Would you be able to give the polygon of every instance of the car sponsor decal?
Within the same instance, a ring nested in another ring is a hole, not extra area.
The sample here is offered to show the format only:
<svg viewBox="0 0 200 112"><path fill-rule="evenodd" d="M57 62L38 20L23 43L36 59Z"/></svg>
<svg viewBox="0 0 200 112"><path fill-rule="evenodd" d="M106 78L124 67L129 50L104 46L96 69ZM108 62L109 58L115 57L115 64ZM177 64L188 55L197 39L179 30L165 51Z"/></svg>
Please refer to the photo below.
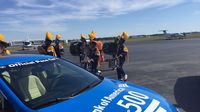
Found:
<svg viewBox="0 0 200 112"><path fill-rule="evenodd" d="M27 62L23 62L11 64L10 64L7 66L11 68L14 67L22 66L35 64L47 62L56 60L58 58L50 58L42 60L38 60Z"/></svg>
<svg viewBox="0 0 200 112"><path fill-rule="evenodd" d="M118 89L114 91L114 92L109 95L102 98L100 104L95 106L92 107L94 108L92 112L103 112L105 109L112 101L114 99L122 92L126 89L123 88L118 88Z"/></svg>
<svg viewBox="0 0 200 112"><path fill-rule="evenodd" d="M118 100L116 104L121 107L127 110L125 111L128 112L133 112L130 110L134 109L134 112L167 112L167 110L160 106L160 102L158 100L154 99L151 101L149 105L145 108L143 107L148 104L145 102L150 99L149 96L143 94L135 91L128 91L128 93L122 96L123 97L119 100ZM98 105L93 106L93 108L92 112L104 112L104 111L109 104L120 94L124 91L125 91L126 85L120 85L123 88L119 88L110 94L110 95L103 97ZM125 88L123 87L125 86Z"/></svg>
<svg viewBox="0 0 200 112"><path fill-rule="evenodd" d="M121 88L127 88L130 87L126 84L118 84L118 87Z"/></svg>
<svg viewBox="0 0 200 112"><path fill-rule="evenodd" d="M118 105L126 109L128 110L126 111L130 111L131 106L133 108L135 108L135 112L168 112L165 109L159 106L160 104L161 103L157 100L155 99L154 98L146 109L141 107L145 105L146 105L146 100L149 100L149 97L148 96L138 92L134 91L128 91L128 94L123 96L123 99L122 99L117 102L117 106Z"/></svg>

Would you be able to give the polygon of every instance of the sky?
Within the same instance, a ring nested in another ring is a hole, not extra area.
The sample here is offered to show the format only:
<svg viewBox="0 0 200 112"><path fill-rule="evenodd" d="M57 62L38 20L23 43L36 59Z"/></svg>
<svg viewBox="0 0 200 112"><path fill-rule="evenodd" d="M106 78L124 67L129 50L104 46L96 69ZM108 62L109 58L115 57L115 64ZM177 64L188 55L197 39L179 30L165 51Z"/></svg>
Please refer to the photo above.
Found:
<svg viewBox="0 0 200 112"><path fill-rule="evenodd" d="M44 39L46 31L52 32L55 38L55 34L61 34L64 39L73 39L80 38L81 33L87 35L93 30L97 33L97 37L104 37L115 36L119 35L124 31L128 32L130 36L131 35L162 33L158 30L168 30L168 32L181 32L200 31L200 0L0 0L0 33L4 34L7 41L17 40L36 39Z"/></svg>

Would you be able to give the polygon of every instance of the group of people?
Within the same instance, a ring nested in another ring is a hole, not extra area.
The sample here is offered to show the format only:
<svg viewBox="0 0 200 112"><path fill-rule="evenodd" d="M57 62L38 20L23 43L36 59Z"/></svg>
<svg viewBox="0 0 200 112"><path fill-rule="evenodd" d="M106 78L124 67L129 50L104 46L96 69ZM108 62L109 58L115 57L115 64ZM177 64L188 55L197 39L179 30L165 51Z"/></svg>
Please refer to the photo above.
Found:
<svg viewBox="0 0 200 112"><path fill-rule="evenodd" d="M0 52L1 56L7 55L11 54L9 50L5 49L10 45L4 40L4 35L2 34L0 34Z"/></svg>
<svg viewBox="0 0 200 112"><path fill-rule="evenodd" d="M52 33L48 32L46 34L45 41L41 48L42 48L42 54L44 54L57 57L59 58L63 57L61 56L64 55L64 48L61 42L61 38L62 38L60 34L57 34L55 39L55 43L53 46L53 37Z"/></svg>
<svg viewBox="0 0 200 112"><path fill-rule="evenodd" d="M99 66L101 61L104 61L103 48L103 44L100 40L96 39L96 34L93 30L89 35L88 33L89 41L87 44L86 37L84 34L81 34L81 37L80 42L81 40L80 49L80 53L79 55L80 59L80 63L84 62L86 58L87 60L87 62L91 64L91 72L95 74L97 74L99 73L98 66L98 64ZM117 69L118 80L126 81L128 77L128 75L124 72L123 67L123 65L128 54L128 49L124 43L129 37L127 32L123 32L122 35L119 36L115 42L116 46L117 46L115 55L114 53L113 56L113 58L117 60L118 60L117 66L116 71Z"/></svg>
<svg viewBox="0 0 200 112"><path fill-rule="evenodd" d="M80 56L79 54L80 59L80 63L82 63L87 57L87 62L91 64L91 72L95 74L97 74L99 73L98 66L98 64L99 66L101 61L104 61L103 48L103 43L99 40L96 39L96 32L92 31L88 36L90 40L88 43L86 40L86 36L83 34L81 34L81 40L80 38L81 43L80 48ZM128 77L128 75L124 72L123 67L123 65L127 56L128 52L128 48L124 45L125 42L129 37L127 32L123 32L121 36L117 36L119 37L115 40L116 47L117 45L116 54L113 54L113 58L117 60L118 60L117 69L116 67L118 78L118 80L126 81ZM41 46L43 54L54 56L60 58L61 58L64 53L64 49L62 44L61 42L61 38L62 38L60 34L57 34L53 45L53 37L52 33L48 32L47 31L44 44ZM7 55L11 54L9 50L5 49L10 45L4 40L4 35L2 34L0 34L0 51L1 55ZM87 51L86 49L87 47Z"/></svg>
<svg viewBox="0 0 200 112"><path fill-rule="evenodd" d="M85 64L82 63L85 63L85 60L87 61L86 63L90 63L91 65L91 69L90 67L91 72L95 74L99 74L100 71L97 69L100 61L103 59L102 54L103 53L102 50L102 46L103 46L101 41L97 41L96 38L96 34L93 30L90 34L88 34L90 40L89 43L87 43L86 38L87 37L83 34L81 34L80 45L80 49L79 53L80 61L82 67L86 68Z"/></svg>

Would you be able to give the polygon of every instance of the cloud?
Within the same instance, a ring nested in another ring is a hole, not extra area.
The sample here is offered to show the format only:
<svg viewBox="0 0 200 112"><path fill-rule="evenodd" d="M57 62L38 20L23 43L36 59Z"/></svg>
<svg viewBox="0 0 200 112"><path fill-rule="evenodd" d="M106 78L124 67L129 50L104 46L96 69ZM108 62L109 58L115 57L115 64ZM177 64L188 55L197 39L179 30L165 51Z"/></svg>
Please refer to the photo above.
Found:
<svg viewBox="0 0 200 112"><path fill-rule="evenodd" d="M154 8L158 7L161 8L163 7L168 8L182 3L186 1L184 0L92 0L94 1L88 0L33 0L10 0L13 4L13 8L6 8L2 10L0 10L0 21L4 21L5 22L0 22L0 26L2 24L13 27L6 30L14 30L26 32L27 31L33 31L37 30L40 31L42 26L42 30L51 30L50 26L58 30L62 30L63 31L67 29L65 24L70 20L79 20L83 19L85 20L92 19L96 19L100 18L117 16L127 14L130 12L132 12L149 8Z"/></svg>
<svg viewBox="0 0 200 112"><path fill-rule="evenodd" d="M54 4L52 4L47 0L45 0L45 3L43 0L43 2L40 0L17 0L15 1L17 6L19 7L23 7L38 8L53 8L54 6Z"/></svg>

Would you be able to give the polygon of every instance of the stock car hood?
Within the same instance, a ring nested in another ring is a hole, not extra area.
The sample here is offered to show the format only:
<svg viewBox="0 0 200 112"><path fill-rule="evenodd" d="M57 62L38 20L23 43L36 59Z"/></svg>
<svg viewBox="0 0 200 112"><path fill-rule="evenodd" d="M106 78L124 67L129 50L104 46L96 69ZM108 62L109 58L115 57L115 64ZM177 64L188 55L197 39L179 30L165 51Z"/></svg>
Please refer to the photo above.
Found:
<svg viewBox="0 0 200 112"><path fill-rule="evenodd" d="M38 110L38 112L176 112L176 110L173 105L168 102L168 101L158 94L153 91L137 85L131 84L126 83L118 81L106 79L104 79L100 84L91 89L84 92L73 98L48 107Z"/></svg>

